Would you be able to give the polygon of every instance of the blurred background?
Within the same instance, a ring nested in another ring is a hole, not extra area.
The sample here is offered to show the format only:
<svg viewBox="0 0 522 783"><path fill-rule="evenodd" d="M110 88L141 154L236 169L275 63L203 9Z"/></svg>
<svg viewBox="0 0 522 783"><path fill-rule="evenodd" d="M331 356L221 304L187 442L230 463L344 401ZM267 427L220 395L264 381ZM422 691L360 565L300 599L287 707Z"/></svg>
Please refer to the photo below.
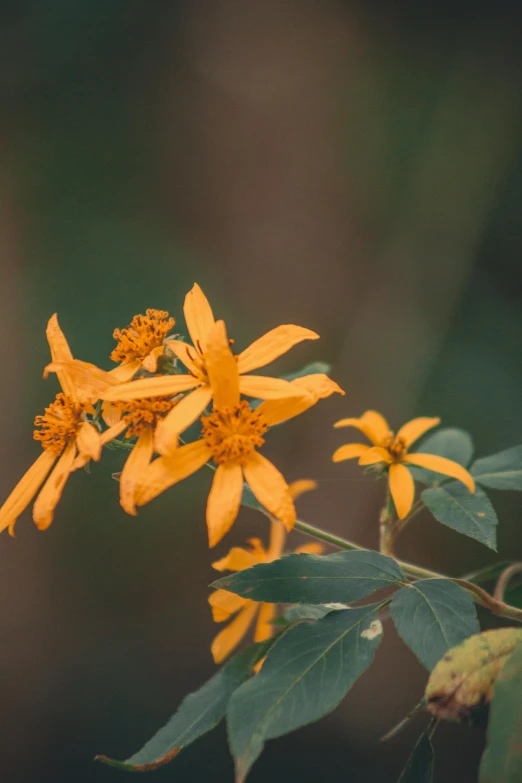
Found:
<svg viewBox="0 0 522 783"><path fill-rule="evenodd" d="M290 479L318 478L320 488L298 502L302 518L374 547L382 491L353 464L332 465L331 454L345 437L331 429L336 419L376 407L396 426L415 415L432 415L472 431L479 456L522 442L522 289L520 212L522 192L521 14L517 3L383 3L334 0L155 0L88 0L1 0L0 5L0 317L2 340L0 491L2 500L40 451L32 439L32 421L57 392L55 379L40 380L49 355L44 332L48 317L56 310L76 356L110 368L111 332L148 307L168 309L182 327L182 297L196 279L225 319L238 347L282 322L315 328L322 340L295 348L273 368L285 373L318 358L329 362L347 397L329 400L272 434L266 451ZM165 722L186 693L198 687L215 670L208 649L215 631L207 604L212 561L251 535L265 535L264 519L248 508L216 552L208 553L203 510L210 477L202 473L173 489L131 518L120 509L111 473L120 469L125 454L108 451L100 464L70 480L49 531L39 534L26 511L16 526L17 540L3 534L0 545L0 768L3 780L91 783L121 780L125 774L93 763L96 752L126 759ZM419 700L427 675L388 626L374 666L329 718L268 745L249 780L394 782L422 725L421 718L384 747L377 740ZM401 556L456 575L494 560L493 553L421 515L399 544ZM153 780L232 781L232 767L222 726L158 772ZM479 730L443 725L436 738L436 781L474 782L483 739ZM520 497L491 493L501 519L499 554L521 558Z"/></svg>

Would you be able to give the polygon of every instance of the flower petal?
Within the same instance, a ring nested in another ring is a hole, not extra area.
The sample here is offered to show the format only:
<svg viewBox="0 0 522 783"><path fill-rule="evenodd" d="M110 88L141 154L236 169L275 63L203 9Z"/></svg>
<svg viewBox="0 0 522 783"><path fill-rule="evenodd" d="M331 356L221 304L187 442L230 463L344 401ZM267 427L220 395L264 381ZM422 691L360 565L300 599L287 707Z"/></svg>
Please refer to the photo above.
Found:
<svg viewBox="0 0 522 783"><path fill-rule="evenodd" d="M122 414L122 410L111 402L109 401L103 401L101 409L101 414L103 419L107 426L111 427L117 424L121 420Z"/></svg>
<svg viewBox="0 0 522 783"><path fill-rule="evenodd" d="M219 465L215 473L207 502L206 517L209 541L209 547L213 548L229 530L237 517L240 507L244 484L242 471L240 463L224 463Z"/></svg>
<svg viewBox="0 0 522 783"><path fill-rule="evenodd" d="M321 555L324 551L324 546L319 543L315 543L311 543L302 545L298 547L293 551L296 553L301 553L314 554Z"/></svg>
<svg viewBox="0 0 522 783"><path fill-rule="evenodd" d="M59 375L63 371L74 385L75 389L75 399L84 398L95 400L101 397L103 393L109 389L118 387L119 381L114 375L99 368L96 365L76 359L65 362L53 362L47 365L44 370L44 378L46 378L50 372L55 372Z"/></svg>
<svg viewBox="0 0 522 783"><path fill-rule="evenodd" d="M0 509L0 532L9 527L9 531L13 536L13 531L14 525L17 519L30 503L52 467L58 456L50 451L43 451L37 459L27 471L12 491Z"/></svg>
<svg viewBox="0 0 522 783"><path fill-rule="evenodd" d="M335 428L352 426L358 429L364 433L374 445L380 445L390 433L390 429L388 423L384 417L376 411L368 410L359 418L350 418L342 419L334 424Z"/></svg>
<svg viewBox="0 0 522 783"><path fill-rule="evenodd" d="M214 622L223 622L229 619L231 615L235 613L251 602L250 600L224 590L216 590L209 596L208 600L211 607Z"/></svg>
<svg viewBox="0 0 522 783"><path fill-rule="evenodd" d="M172 339L166 343L166 347L182 362L192 375L199 377L201 370L197 363L198 355L197 351L191 346L186 343L179 340Z"/></svg>
<svg viewBox="0 0 522 783"><path fill-rule="evenodd" d="M164 352L164 347L165 346L161 345L154 348L142 361L142 365L145 370L151 373L156 373L157 369L157 363L158 359Z"/></svg>
<svg viewBox="0 0 522 783"><path fill-rule="evenodd" d="M100 435L94 426L90 422L84 421L80 425L76 439L77 446L80 456L86 456L95 461L100 461L102 445Z"/></svg>
<svg viewBox="0 0 522 783"><path fill-rule="evenodd" d="M219 571L229 570L232 571L240 571L246 568L249 568L265 560L258 557L256 553L245 549L241 547L233 547L226 556L212 563L212 567Z"/></svg>
<svg viewBox="0 0 522 783"><path fill-rule="evenodd" d="M401 519L405 518L411 509L413 503L415 491L415 487L413 479L408 469L403 464L393 463L389 469L389 484L390 490L399 518Z"/></svg>
<svg viewBox="0 0 522 783"><path fill-rule="evenodd" d="M207 337L214 324L214 315L207 299L199 285L195 283L190 292L186 295L184 303L184 314L187 327L191 338L194 345L201 354L204 351Z"/></svg>
<svg viewBox="0 0 522 783"><path fill-rule="evenodd" d="M170 457L160 457L153 461L143 472L141 482L135 496L135 503L139 506L143 505L151 500L173 485L193 474L205 464L210 458L212 453L204 441L200 440L180 447Z"/></svg>
<svg viewBox="0 0 522 783"><path fill-rule="evenodd" d="M99 441L101 448L122 433L126 428L127 424L123 421L118 421L117 423L99 435ZM90 458L87 454L80 454L76 456L71 468L71 472L73 472L84 467L89 462Z"/></svg>
<svg viewBox="0 0 522 783"><path fill-rule="evenodd" d="M70 474L70 470L76 454L76 443L74 439L71 439L65 448L57 463L47 479L36 500L33 507L33 520L38 528L41 530L47 529L53 520L54 510L60 499L67 480Z"/></svg>
<svg viewBox="0 0 522 783"><path fill-rule="evenodd" d="M403 462L425 468L451 477L460 480L468 489L472 494L475 490L475 483L473 478L469 472L463 467L452 460L439 456L428 454L419 454L415 453L406 455L403 459Z"/></svg>
<svg viewBox="0 0 522 783"><path fill-rule="evenodd" d="M239 376L236 360L231 351L224 322L220 320L215 322L207 336L204 360L213 394L215 408L230 407L238 405L240 397L239 390Z"/></svg>
<svg viewBox="0 0 522 783"><path fill-rule="evenodd" d="M56 312L50 319L47 326L46 334L50 349L52 362L65 362L73 360L73 356L67 341L59 325ZM75 385L73 381L65 370L61 368L57 373L57 376L64 393L74 399L76 399L76 392Z"/></svg>
<svg viewBox="0 0 522 783"><path fill-rule="evenodd" d="M389 465L392 461L392 458L387 450L383 448L375 446L367 449L364 454L360 457L359 462L360 465L369 465L381 462Z"/></svg>
<svg viewBox="0 0 522 783"><path fill-rule="evenodd" d="M285 527L281 521L277 519L272 519L271 523L270 542L266 558L269 561L275 560L280 558L284 550L284 547L286 542L287 532Z"/></svg>
<svg viewBox="0 0 522 783"><path fill-rule="evenodd" d="M314 340L319 338L318 334L308 329L290 324L280 326L272 329L241 352L237 358L238 362L238 367L240 374L247 373L264 366L270 363L299 343L304 340L310 339Z"/></svg>
<svg viewBox="0 0 522 783"><path fill-rule="evenodd" d="M211 652L215 662L220 663L239 645L251 625L258 610L259 604L255 602L249 602L249 604L243 608L233 621L215 637L211 646Z"/></svg>
<svg viewBox="0 0 522 783"><path fill-rule="evenodd" d="M271 514L282 522L288 531L292 529L296 518L296 510L287 483L278 469L267 459L258 452L254 452L247 457L243 469L245 478L256 498Z"/></svg>
<svg viewBox="0 0 522 783"><path fill-rule="evenodd" d="M192 389L199 385L199 381L188 375L166 375L149 378L143 378L114 386L99 395L101 399L115 401L124 401L157 396L172 396Z"/></svg>
<svg viewBox="0 0 522 783"><path fill-rule="evenodd" d="M264 376L252 375L241 375L239 383L241 394L252 397L259 398L264 400L269 399L275 400L289 398L294 398L308 400L312 406L313 399L306 389L300 388L294 384L283 379Z"/></svg>
<svg viewBox="0 0 522 783"><path fill-rule="evenodd" d="M131 379L141 367L141 359L137 359L121 364L108 373L119 382L125 382Z"/></svg>
<svg viewBox="0 0 522 783"><path fill-rule="evenodd" d="M262 603L257 619L254 637L254 642L261 642L270 638L274 633L274 629L272 623L275 617L276 611L276 605L269 603Z"/></svg>
<svg viewBox="0 0 522 783"><path fill-rule="evenodd" d="M289 486L289 490L291 495L294 500L300 496L305 493L316 489L318 485L317 481L309 479L302 479L292 482Z"/></svg>
<svg viewBox="0 0 522 783"><path fill-rule="evenodd" d="M338 448L334 453L332 457L333 462L339 462L356 457L360 457L368 451L370 450L370 447L364 444L352 443L354 444L346 444Z"/></svg>
<svg viewBox="0 0 522 783"><path fill-rule="evenodd" d="M150 463L153 453L153 431L151 427L146 427L139 436L134 447L130 453L125 463L119 479L120 491L120 503L123 509L130 515L136 516L135 494L143 475L144 470Z"/></svg>
<svg viewBox="0 0 522 783"><path fill-rule="evenodd" d="M419 417L408 422L400 428L395 437L402 440L407 448L427 431L432 428L440 424L440 418L436 417L432 418L424 417Z"/></svg>
<svg viewBox="0 0 522 783"><path fill-rule="evenodd" d="M179 434L188 428L201 414L212 399L212 392L209 386L205 385L197 388L180 400L164 419L159 422L155 432L155 449L160 455L168 456L176 448Z"/></svg>
<svg viewBox="0 0 522 783"><path fill-rule="evenodd" d="M271 427L301 414L317 403L320 399L324 399L334 393L340 393L344 395L344 391L325 374L312 374L292 380L290 384L308 392L307 396L275 400L267 400L257 408Z"/></svg>

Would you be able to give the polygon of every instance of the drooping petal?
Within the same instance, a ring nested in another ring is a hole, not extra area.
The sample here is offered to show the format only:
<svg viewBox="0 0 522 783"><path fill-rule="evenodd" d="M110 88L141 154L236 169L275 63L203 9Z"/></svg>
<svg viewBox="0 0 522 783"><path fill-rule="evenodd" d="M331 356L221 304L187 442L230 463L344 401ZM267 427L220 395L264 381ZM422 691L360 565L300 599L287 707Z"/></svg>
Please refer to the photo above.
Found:
<svg viewBox="0 0 522 783"><path fill-rule="evenodd" d="M188 331L194 345L199 352L204 352L207 337L214 324L214 315L207 299L199 285L195 283L190 292L186 295L184 303L184 315Z"/></svg>
<svg viewBox="0 0 522 783"><path fill-rule="evenodd" d="M77 446L80 456L85 456L95 461L100 461L102 445L100 433L96 429L90 422L84 421L81 424L78 430L76 441Z"/></svg>
<svg viewBox="0 0 522 783"><path fill-rule="evenodd" d="M41 530L47 529L53 520L54 510L60 499L67 480L70 474L72 464L76 455L76 442L72 438L67 445L54 468L48 477L35 502L33 508L33 520L38 528Z"/></svg>
<svg viewBox="0 0 522 783"><path fill-rule="evenodd" d="M287 536L287 532L285 527L282 522L277 519L272 519L271 524L270 541L266 559L270 561L280 558L283 552Z"/></svg>
<svg viewBox="0 0 522 783"><path fill-rule="evenodd" d="M428 454L419 454L415 453L406 455L403 459L403 462L425 468L451 477L462 481L472 494L475 490L475 483L473 478L469 472L463 467L452 460L439 456Z"/></svg>
<svg viewBox="0 0 522 783"><path fill-rule="evenodd" d="M123 421L120 421L99 435L99 441L101 448L122 433L126 428L127 424ZM71 468L71 473L86 466L90 459L89 455L83 454L78 454L73 461Z"/></svg>
<svg viewBox="0 0 522 783"><path fill-rule="evenodd" d="M130 515L136 516L135 494L143 475L144 470L149 464L152 458L153 452L153 431L151 427L147 427L142 431L137 440L125 463L119 479L120 491L120 503L123 509Z"/></svg>
<svg viewBox="0 0 522 783"><path fill-rule="evenodd" d="M135 502L137 506L143 505L151 500L173 485L193 474L205 464L211 457L212 453L204 441L200 440L180 447L169 457L160 457L153 461L143 472L141 481L135 496Z"/></svg>
<svg viewBox="0 0 522 783"><path fill-rule="evenodd" d="M249 568L255 565L261 561L258 555L254 552L245 549L241 547L233 547L226 556L212 563L212 567L219 571L229 570L232 571L240 571L246 568Z"/></svg>
<svg viewBox="0 0 522 783"><path fill-rule="evenodd" d="M272 623L275 617L276 611L276 607L274 604L266 603L262 603L257 619L254 637L254 642L261 642L272 637L274 632Z"/></svg>
<svg viewBox="0 0 522 783"><path fill-rule="evenodd" d="M115 401L126 401L143 398L158 396L172 396L192 389L200 385L199 381L188 375L167 375L148 378L143 378L114 386L99 395L101 399Z"/></svg>
<svg viewBox="0 0 522 783"><path fill-rule="evenodd" d="M37 459L27 471L12 491L0 509L0 533L8 527L12 536L14 525L17 519L30 503L48 474L57 458L57 455L49 451L43 451Z"/></svg>
<svg viewBox="0 0 522 783"><path fill-rule="evenodd" d="M141 367L141 362L139 358L131 361L121 364L108 373L119 382L123 383L131 379Z"/></svg>
<svg viewBox="0 0 522 783"><path fill-rule="evenodd" d="M246 605L250 603L250 600L224 590L216 590L209 596L208 600L211 607L214 622L223 622L229 619L232 614L234 614Z"/></svg>
<svg viewBox="0 0 522 783"><path fill-rule="evenodd" d="M46 334L53 362L65 362L73 360L73 356L67 341L59 325L56 312L50 319L47 326ZM75 384L64 369L60 368L57 374L58 379L64 393L74 399L76 399L76 391Z"/></svg>
<svg viewBox="0 0 522 783"><path fill-rule="evenodd" d="M296 553L301 553L314 554L321 555L324 551L324 546L319 543L310 542L312 543L305 544L298 547L293 551Z"/></svg>
<svg viewBox="0 0 522 783"><path fill-rule="evenodd" d="M209 547L213 548L229 530L237 517L240 507L244 484L242 471L240 463L224 463L219 465L214 475L211 489L208 497L206 513L206 519L208 531Z"/></svg>
<svg viewBox="0 0 522 783"><path fill-rule="evenodd" d="M307 392L308 396L304 397L273 400L267 400L257 408L271 427L303 413L318 402L334 393L344 394L343 390L325 374L312 374L292 380L290 384Z"/></svg>
<svg viewBox="0 0 522 783"><path fill-rule="evenodd" d="M118 387L119 383L118 379L114 375L99 368L96 365L76 359L65 362L53 362L47 365L44 370L44 378L46 378L50 372L65 373L75 387L75 399L84 399L86 398L94 400L101 398L104 392Z"/></svg>
<svg viewBox="0 0 522 783"><path fill-rule="evenodd" d="M195 389L188 394L176 404L163 420L159 422L155 432L155 449L160 455L168 456L177 445L178 436L192 424L201 414L212 399L212 392L209 386L205 385Z"/></svg>
<svg viewBox="0 0 522 783"><path fill-rule="evenodd" d="M411 509L414 500L415 488L413 479L408 469L403 464L395 463L389 467L389 482L390 490L399 518L401 519L405 518Z"/></svg>
<svg viewBox="0 0 522 783"><path fill-rule="evenodd" d="M204 360L213 394L215 408L232 407L238 405L240 397L239 390L239 376L236 360L231 351L224 322L220 320L215 322L207 336Z"/></svg>
<svg viewBox="0 0 522 783"><path fill-rule="evenodd" d="M167 342L166 345L185 366L191 374L197 377L200 375L200 368L197 362L198 358L198 353L193 347L183 341L172 339Z"/></svg>
<svg viewBox="0 0 522 783"><path fill-rule="evenodd" d="M107 426L111 427L117 424L121 420L122 414L122 410L113 403L109 401L103 401L101 411L102 418L107 425Z"/></svg>
<svg viewBox="0 0 522 783"><path fill-rule="evenodd" d="M390 433L390 429L387 420L380 414L373 410L368 410L359 418L350 418L342 419L334 424L335 428L352 426L358 429L364 433L374 445L380 445Z"/></svg>
<svg viewBox="0 0 522 783"><path fill-rule="evenodd" d="M310 394L304 389L297 386L288 381L282 379L263 376L251 375L240 375L239 387L242 395L268 400L276 400L290 398L302 399L309 402L311 406L315 402Z"/></svg>
<svg viewBox="0 0 522 783"><path fill-rule="evenodd" d="M396 438L402 440L407 448L427 431L432 428L440 424L440 418L436 417L432 418L425 417L421 417L411 420L402 426L397 433Z"/></svg>
<svg viewBox="0 0 522 783"><path fill-rule="evenodd" d="M278 469L267 459L258 452L254 452L247 457L243 467L245 478L257 499L274 517L282 522L288 531L292 529L296 518L296 510L287 483Z"/></svg>
<svg viewBox="0 0 522 783"><path fill-rule="evenodd" d="M145 370L151 373L155 373L157 370L157 363L158 359L164 352L164 347L165 346L161 345L154 348L142 361L142 365Z"/></svg>
<svg viewBox="0 0 522 783"><path fill-rule="evenodd" d="M392 462L392 458L387 450L383 448L375 446L367 449L364 454L360 457L359 462L360 465L369 465L383 462L381 463L389 464Z"/></svg>
<svg viewBox="0 0 522 783"><path fill-rule="evenodd" d="M289 490L291 495L294 500L300 496L305 493L316 489L318 485L316 481L311 479L301 479L293 482L289 485Z"/></svg>
<svg viewBox="0 0 522 783"><path fill-rule="evenodd" d="M229 655L242 640L250 627L259 608L259 604L255 602L249 602L239 613L230 624L219 633L215 638L211 646L211 652L215 662L219 664Z"/></svg>
<svg viewBox="0 0 522 783"><path fill-rule="evenodd" d="M354 444L346 444L338 448L334 453L332 457L333 462L339 462L353 458L360 457L372 448L364 444L352 443Z"/></svg>
<svg viewBox="0 0 522 783"><path fill-rule="evenodd" d="M302 341L309 339L314 340L319 338L318 334L309 329L289 324L291 325L282 325L271 330L254 342L237 356L239 373L248 373L270 363Z"/></svg>

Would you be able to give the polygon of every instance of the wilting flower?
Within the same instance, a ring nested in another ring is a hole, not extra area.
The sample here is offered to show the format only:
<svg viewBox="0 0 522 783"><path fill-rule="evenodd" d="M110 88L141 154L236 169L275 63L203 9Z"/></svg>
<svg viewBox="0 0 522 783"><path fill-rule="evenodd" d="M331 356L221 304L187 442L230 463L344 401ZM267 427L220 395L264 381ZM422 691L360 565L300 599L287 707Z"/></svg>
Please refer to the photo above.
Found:
<svg viewBox="0 0 522 783"><path fill-rule="evenodd" d="M155 445L157 452L166 455L176 444L178 435L194 422L211 402L213 392L209 377L209 367L207 354L208 344L216 323L210 304L199 286L195 284L185 298L184 313L187 326L193 345L174 339L168 341L168 347L186 367L188 374L178 375L166 375L147 379L138 386L132 381L107 390L102 399L107 400L131 400L138 397L173 395L190 391L164 420L156 432ZM248 374L274 360L305 339L317 339L318 335L314 331L293 325L283 325L272 330L256 341L234 358L239 372L239 390L242 395L263 399L276 399L290 397L307 396L306 391L282 379Z"/></svg>
<svg viewBox="0 0 522 783"><path fill-rule="evenodd" d="M404 518L409 512L413 504L415 488L413 478L407 466L416 466L431 470L459 480L473 493L475 489L475 483L469 472L455 461L436 455L420 453L407 453L410 446L428 430L440 424L440 419L423 417L414 419L403 425L396 434L392 432L385 418L375 411L368 410L359 418L347 418L336 422L335 427L354 427L363 432L373 445L369 446L361 443L346 444L337 449L333 456L333 461L338 462L358 456L360 465L382 464L388 467L389 487L399 518Z"/></svg>
<svg viewBox="0 0 522 783"><path fill-rule="evenodd" d="M87 414L95 413L92 404L97 398L89 382L83 384L76 382L64 369L58 369L57 374L62 390L41 416L36 416L34 438L42 443L43 452L19 482L0 509L0 532L8 527L11 535L18 517L30 503L47 477L46 482L37 497L33 507L33 519L38 529L45 529L52 523L54 511L77 457L85 463L90 459L99 460L102 446L122 431L120 424L102 434L87 420ZM53 361L59 363L72 361L73 357L66 339L58 324L57 316L53 315L48 324L46 333Z"/></svg>
<svg viewBox="0 0 522 783"><path fill-rule="evenodd" d="M216 663L221 663L239 644L255 621L254 642L264 641L272 636L274 632L273 621L276 614L276 605L268 603L255 602L219 588L209 596L209 603L211 607L214 621L218 623L227 621L234 615L234 619L215 638L211 647L211 652ZM240 571L260 563L266 563L278 559L283 553L286 537L286 529L275 519L271 524L270 546L266 550L259 539L249 539L249 548L235 547L230 550L227 556L212 564L217 571ZM303 492L315 488L315 482L304 480L290 484L289 489L294 499ZM295 552L305 552L311 554L320 554L323 550L322 544L310 543L297 548Z"/></svg>
<svg viewBox="0 0 522 783"><path fill-rule="evenodd" d="M211 414L202 418L203 427L200 440L179 447L170 454L156 459L142 474L141 485L136 494L136 505L143 505L174 484L191 475L212 459L217 466L208 500L206 516L210 546L214 547L228 531L236 519L240 506L245 480L261 504L290 530L295 522L295 509L290 491L284 477L274 465L256 450L264 444L264 435L269 427L298 415L321 399L337 392L344 394L337 384L324 375L311 375L296 379L290 384L305 392L306 396L264 401L255 409L240 399L240 378L238 364L230 349L223 321L217 321L212 328L205 345L206 364L214 407Z"/></svg>
<svg viewBox="0 0 522 783"><path fill-rule="evenodd" d="M121 381L128 380L142 367L149 372L155 373L157 369L157 359L164 353L166 342L166 337L175 325L175 319L169 316L169 312L153 309L147 309L145 315L140 314L135 315L128 327L114 330L113 338L119 342L111 354L112 361L120 363L120 367L113 371Z"/></svg>

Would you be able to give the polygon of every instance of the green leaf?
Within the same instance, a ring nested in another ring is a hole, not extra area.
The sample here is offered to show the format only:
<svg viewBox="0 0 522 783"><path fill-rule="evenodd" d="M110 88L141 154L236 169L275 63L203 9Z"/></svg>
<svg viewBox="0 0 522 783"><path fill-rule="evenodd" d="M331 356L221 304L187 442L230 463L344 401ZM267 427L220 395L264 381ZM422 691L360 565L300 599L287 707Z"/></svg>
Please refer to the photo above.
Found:
<svg viewBox="0 0 522 783"><path fill-rule="evenodd" d="M251 674L256 663L263 657L273 640L268 643L255 644L236 656L197 691L191 694L184 699L177 711L163 727L144 745L142 749L125 761L117 761L101 754L95 758L111 766L129 771L140 772L151 771L169 762L184 748L215 727L223 719L231 695Z"/></svg>
<svg viewBox="0 0 522 783"><path fill-rule="evenodd" d="M474 462L470 470L476 481L484 486L495 489L506 490L515 490L522 491L522 445L520 445L484 458L479 459Z"/></svg>
<svg viewBox="0 0 522 783"><path fill-rule="evenodd" d="M372 551L352 551L323 556L306 554L292 554L270 563L260 564L220 579L213 583L212 587L224 589L255 601L274 603L352 603L370 595L380 588L391 587L406 583L406 578L395 560Z"/></svg>
<svg viewBox="0 0 522 783"><path fill-rule="evenodd" d="M244 783L251 766L260 755L266 740L283 735L301 726L317 720L331 711L338 705L354 682L369 667L382 635L382 626L376 610L377 605L331 612L322 619L312 623L302 623L290 629L272 648L258 675L240 687L232 696L227 713L229 743L236 766L236 783Z"/></svg>
<svg viewBox="0 0 522 783"><path fill-rule="evenodd" d="M480 768L479 779L480 783L519 783L522 779L522 645L519 644L515 649L498 675L494 685L488 732L487 744Z"/></svg>
<svg viewBox="0 0 522 783"><path fill-rule="evenodd" d="M269 517L267 510L259 502L253 493L249 486L245 481L244 485L241 503L243 505L260 511Z"/></svg>
<svg viewBox="0 0 522 783"><path fill-rule="evenodd" d="M478 486L473 495L461 482L453 482L443 487L427 489L422 492L421 498L436 519L443 524L461 533L477 540L481 543L496 551L496 528L498 521L494 510L486 494Z"/></svg>
<svg viewBox="0 0 522 783"><path fill-rule="evenodd" d="M437 431L423 440L414 452L431 454L444 457L456 462L464 467L468 466L472 458L473 452L473 442L470 435L466 431L456 428L444 428ZM448 480L444 475L427 469L412 466L411 472L415 480L429 485Z"/></svg>
<svg viewBox="0 0 522 783"><path fill-rule="evenodd" d="M291 381L297 378L313 374L329 374L333 366L325 362L317 361L306 365L296 372L287 373L279 377L285 380Z"/></svg>
<svg viewBox="0 0 522 783"><path fill-rule="evenodd" d="M330 612L349 608L344 604L335 604L306 605L306 604L292 606L286 609L283 613L283 616L287 623L292 623L304 620L316 620L320 619Z"/></svg>
<svg viewBox="0 0 522 783"><path fill-rule="evenodd" d="M397 783L432 783L433 779L434 757L434 752L429 733L428 729L421 736L417 742Z"/></svg>
<svg viewBox="0 0 522 783"><path fill-rule="evenodd" d="M393 597L391 604L391 614L398 633L403 640L428 670L432 669L448 650L470 636L480 631L477 615L472 598L464 589L447 579L419 580L397 592Z"/></svg>

